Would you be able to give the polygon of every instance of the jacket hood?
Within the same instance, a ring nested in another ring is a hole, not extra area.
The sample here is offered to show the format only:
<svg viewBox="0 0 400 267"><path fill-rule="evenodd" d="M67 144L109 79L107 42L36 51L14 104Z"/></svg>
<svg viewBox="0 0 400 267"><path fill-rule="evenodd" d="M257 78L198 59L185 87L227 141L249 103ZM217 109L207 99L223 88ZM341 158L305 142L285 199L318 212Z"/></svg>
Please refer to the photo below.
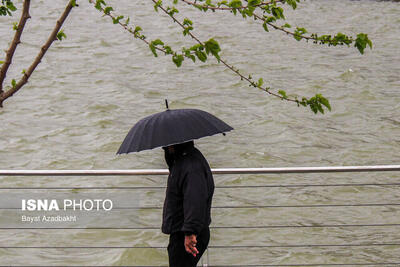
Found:
<svg viewBox="0 0 400 267"><path fill-rule="evenodd" d="M171 169L174 163L174 162L177 158L182 156L191 151L194 147L194 141L191 141L183 143L172 145L173 149L174 147L174 152L170 153L167 147L163 147L166 162L169 168L170 169Z"/></svg>

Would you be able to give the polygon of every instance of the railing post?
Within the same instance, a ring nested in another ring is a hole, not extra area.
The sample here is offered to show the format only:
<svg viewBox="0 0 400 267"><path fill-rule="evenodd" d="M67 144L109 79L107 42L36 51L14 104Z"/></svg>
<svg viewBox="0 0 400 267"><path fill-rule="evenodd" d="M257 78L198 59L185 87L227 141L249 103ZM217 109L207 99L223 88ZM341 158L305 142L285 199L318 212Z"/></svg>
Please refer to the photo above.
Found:
<svg viewBox="0 0 400 267"><path fill-rule="evenodd" d="M208 267L209 265L209 261L208 248L207 248L203 255L201 259L201 266L204 267ZM204 263L205 259L204 261L205 256L205 254L207 258L206 263Z"/></svg>

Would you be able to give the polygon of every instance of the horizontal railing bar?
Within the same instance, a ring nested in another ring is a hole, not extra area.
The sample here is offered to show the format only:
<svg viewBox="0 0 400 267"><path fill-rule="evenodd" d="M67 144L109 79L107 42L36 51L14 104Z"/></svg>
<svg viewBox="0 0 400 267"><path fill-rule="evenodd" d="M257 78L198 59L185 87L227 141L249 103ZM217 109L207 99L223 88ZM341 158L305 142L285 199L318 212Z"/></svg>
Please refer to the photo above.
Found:
<svg viewBox="0 0 400 267"><path fill-rule="evenodd" d="M330 228L353 227L400 227L400 224L332 224L330 225L284 225L246 226L211 226L210 229L268 229L291 228ZM71 230L75 229L84 230L160 230L160 226L153 226L149 227L0 227L0 230Z"/></svg>
<svg viewBox="0 0 400 267"><path fill-rule="evenodd" d="M396 265L400 265L400 261L399 263L392 263L388 262L390 263L354 263L348 264L350 263L344 264L337 263L335 264L325 264L327 263L321 264L262 264L246 265L240 264L242 265L210 265L210 267L292 267L296 266L300 267L301 266L305 267L312 266L379 266Z"/></svg>
<svg viewBox="0 0 400 267"><path fill-rule="evenodd" d="M397 263L393 262L384 262L382 263L379 262L375 263L335 263L331 264L327 263L317 264L258 264L242 265L244 264L238 265L207 265L213 267L298 267L302 266L304 267L325 266L381 266L396 265L400 265L400 262ZM122 265L119 267L167 267L169 266L163 265ZM54 265L11 265L14 267L54 267ZM100 265L83 265L89 267L114 267L110 265L109 266L105 265L106 266ZM79 266L83 266L81 265L68 265L68 267ZM0 267L9 267L9 265L0 265ZM56 265L59 266L61 265Z"/></svg>
<svg viewBox="0 0 400 267"><path fill-rule="evenodd" d="M385 243L381 244L377 243L378 244L313 244L291 245L244 245L226 246L222 245L218 246L210 246L207 248L219 249L223 249L227 248L234 249L239 249L243 248L247 249L256 248L301 248L322 247L364 247L385 246L400 246L400 243Z"/></svg>
<svg viewBox="0 0 400 267"><path fill-rule="evenodd" d="M242 265L244 264L238 265L207 265L213 267L298 267L302 266L306 267L321 266L375 266L400 265L400 262L397 263L393 262L378 262L376 263L335 263L331 264L327 263L317 264L258 264ZM122 265L119 267L167 267L169 266L163 265ZM11 266L18 267L54 267L54 265L13 265ZM115 266L107 265L83 265L89 267L111 267ZM68 267L79 266L83 266L81 265L68 265ZM0 267L9 267L9 265L0 265Z"/></svg>
<svg viewBox="0 0 400 267"><path fill-rule="evenodd" d="M289 173L318 173L341 172L371 172L394 171L400 171L400 165L380 165L376 166L342 166L320 167L290 167L268 168L226 168L212 169L213 174L266 174ZM138 169L134 170L0 170L0 175L5 176L78 176L104 176L119 175L117 176L126 175L166 175L170 173L167 169Z"/></svg>
<svg viewBox="0 0 400 267"><path fill-rule="evenodd" d="M371 243L369 244L312 244L290 245L236 245L232 246L226 245L212 246L208 246L209 249L220 249L227 248L231 249L244 248L248 249L251 248L299 248L322 247L364 247L387 246L400 246L400 243ZM166 246L0 246L0 249L166 249Z"/></svg>
<svg viewBox="0 0 400 267"><path fill-rule="evenodd" d="M275 188L280 187L284 188L299 187L346 187L369 186L400 186L400 183L352 183L348 184L312 184L274 185L245 185L219 186L215 186L215 188L233 188L231 189L240 188ZM136 186L132 187L128 186L124 187L115 187L112 186L108 187L0 187L0 190L135 190L162 189L166 189L166 186Z"/></svg>
<svg viewBox="0 0 400 267"><path fill-rule="evenodd" d="M257 208L314 208L335 207L362 207L383 206L400 206L400 203L373 203L371 204L326 204L304 205L259 205L237 206L219 206L213 207L211 208L218 209L236 209Z"/></svg>
<svg viewBox="0 0 400 267"><path fill-rule="evenodd" d="M326 204L304 205L256 205L234 206L213 206L212 209L239 209L260 208L314 208L337 207L363 207L386 206L400 206L400 203L372 203L370 204ZM158 206L144 206L142 207L113 207L109 212L113 210L130 210L151 209L161 209L164 207ZM12 207L6 208L0 207L0 210L21 210L21 207ZM65 210L75 210L72 208L68 208Z"/></svg>

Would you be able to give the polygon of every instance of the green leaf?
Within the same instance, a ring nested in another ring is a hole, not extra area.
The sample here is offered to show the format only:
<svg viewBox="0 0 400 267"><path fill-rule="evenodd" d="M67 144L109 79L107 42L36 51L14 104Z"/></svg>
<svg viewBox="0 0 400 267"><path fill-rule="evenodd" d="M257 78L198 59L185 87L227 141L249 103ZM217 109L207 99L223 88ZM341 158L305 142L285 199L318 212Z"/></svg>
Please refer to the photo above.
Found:
<svg viewBox="0 0 400 267"><path fill-rule="evenodd" d="M181 66L184 59L184 56L182 55L174 55L172 58L172 60L178 68L179 67Z"/></svg>
<svg viewBox="0 0 400 267"><path fill-rule="evenodd" d="M204 47L200 44L197 44L193 46L189 49L192 51L202 50L203 48Z"/></svg>
<svg viewBox="0 0 400 267"><path fill-rule="evenodd" d="M270 17L266 16L263 18L265 18L265 22L270 23L277 21L275 20L277 19L273 16L268 16Z"/></svg>
<svg viewBox="0 0 400 267"><path fill-rule="evenodd" d="M283 90L279 90L278 93L279 94L281 95L283 99L287 99L287 96L285 91Z"/></svg>
<svg viewBox="0 0 400 267"><path fill-rule="evenodd" d="M329 102L328 99L327 99L321 95L319 95L319 102L323 105L330 111L331 111L331 107Z"/></svg>
<svg viewBox="0 0 400 267"><path fill-rule="evenodd" d="M76 0L71 0L70 2L72 7L75 7L76 5Z"/></svg>
<svg viewBox="0 0 400 267"><path fill-rule="evenodd" d="M207 60L207 56L205 52L201 51L196 51L195 54L198 58L200 61L205 62Z"/></svg>
<svg viewBox="0 0 400 267"><path fill-rule="evenodd" d="M124 18L124 16L119 16L115 18L111 18L113 19L113 24L117 24L121 21L120 20Z"/></svg>
<svg viewBox="0 0 400 267"><path fill-rule="evenodd" d="M269 30L267 26L267 24L268 23L264 22L263 25L264 30L268 32L269 32Z"/></svg>
<svg viewBox="0 0 400 267"><path fill-rule="evenodd" d="M113 8L111 6L107 6L109 7L104 8L104 14L108 15L112 12L110 11L113 11Z"/></svg>
<svg viewBox="0 0 400 267"><path fill-rule="evenodd" d="M294 9L298 8L297 7L297 3L296 0L286 0L287 3Z"/></svg>
<svg viewBox="0 0 400 267"><path fill-rule="evenodd" d="M303 28L297 27L294 33L294 38L298 41L299 41L303 38L302 35L308 32L307 31L305 28Z"/></svg>
<svg viewBox="0 0 400 267"><path fill-rule="evenodd" d="M207 55L211 53L212 55L218 59L219 62L220 57L218 53L221 51L220 47L217 41L212 38L205 42L205 47Z"/></svg>
<svg viewBox="0 0 400 267"><path fill-rule="evenodd" d="M13 25L13 30L16 31L18 30L18 22L14 22Z"/></svg>
<svg viewBox="0 0 400 267"><path fill-rule="evenodd" d="M318 111L320 111L323 115L324 113L324 111L321 105L318 103L317 106Z"/></svg>
<svg viewBox="0 0 400 267"><path fill-rule="evenodd" d="M185 18L183 22L183 25L187 27L184 27L183 35L186 36L192 29L193 31L193 26L192 28L193 22L187 18Z"/></svg>
<svg viewBox="0 0 400 267"><path fill-rule="evenodd" d="M302 106L306 107L308 102L307 98L303 97L301 102L299 102Z"/></svg>
<svg viewBox="0 0 400 267"><path fill-rule="evenodd" d="M149 45L150 48L154 56L156 57L158 56L156 52L156 46L160 45L162 46L165 44L159 39L155 39L157 40L153 40Z"/></svg>
<svg viewBox="0 0 400 267"><path fill-rule="evenodd" d="M17 8L16 8L11 0L7 0L6 3L7 8L13 12L17 10Z"/></svg>
<svg viewBox="0 0 400 267"><path fill-rule="evenodd" d="M14 79L12 79L11 84L14 89L16 86L16 80Z"/></svg>
<svg viewBox="0 0 400 267"><path fill-rule="evenodd" d="M154 45L150 43L149 46L149 47L151 51L155 57L159 57L158 56L156 52L155 46Z"/></svg>
<svg viewBox="0 0 400 267"><path fill-rule="evenodd" d="M96 0L95 8L100 11L102 11L102 5L104 5L105 7L106 4L104 0Z"/></svg>
<svg viewBox="0 0 400 267"><path fill-rule="evenodd" d="M261 78L259 78L257 86L260 87L263 85L263 79Z"/></svg>
<svg viewBox="0 0 400 267"><path fill-rule="evenodd" d="M193 23L190 19L186 18L185 18L183 22L183 25L188 26L189 25L193 25Z"/></svg>
<svg viewBox="0 0 400 267"><path fill-rule="evenodd" d="M166 52L164 53L169 54L173 54L173 52L170 46L164 46L164 48Z"/></svg>
<svg viewBox="0 0 400 267"><path fill-rule="evenodd" d="M324 114L325 110L324 112L323 106L324 106L330 111L331 111L331 107L328 100L320 94L316 94L315 96L308 100L304 98L302 102L303 102L310 106L310 108L315 114L319 112L323 114ZM304 105L304 104L300 102L300 104Z"/></svg>
<svg viewBox="0 0 400 267"><path fill-rule="evenodd" d="M234 8L238 8L242 6L242 2L239 0L232 0L228 5L230 6L228 7Z"/></svg>
<svg viewBox="0 0 400 267"><path fill-rule="evenodd" d="M359 34L358 34L355 42L355 46L359 51L362 54L364 54L364 51L367 45L372 49L372 43L370 39L369 39L367 34L361 33Z"/></svg>
<svg viewBox="0 0 400 267"><path fill-rule="evenodd" d="M164 45L164 43L159 39L155 39L157 40L152 41L152 44L156 46L159 45Z"/></svg>
<svg viewBox="0 0 400 267"><path fill-rule="evenodd" d="M167 8L168 14L172 17L173 17L175 13L179 13L179 12L174 6L173 8L169 7Z"/></svg>
<svg viewBox="0 0 400 267"><path fill-rule="evenodd" d="M285 18L283 14L283 9L280 7L273 7L272 6L271 11L273 15L276 19L285 19Z"/></svg>
<svg viewBox="0 0 400 267"><path fill-rule="evenodd" d="M298 41L300 41L302 39L301 35L296 34L293 36L294 38L295 39Z"/></svg>
<svg viewBox="0 0 400 267"><path fill-rule="evenodd" d="M62 41L63 37L64 39L67 38L66 34L62 31L64 30L61 30L57 33L56 38L60 41Z"/></svg>
<svg viewBox="0 0 400 267"><path fill-rule="evenodd" d="M249 0L248 2L248 6L254 6L252 7L259 5L261 2L261 0Z"/></svg>
<svg viewBox="0 0 400 267"><path fill-rule="evenodd" d="M10 0L1 0L2 5L0 5L0 16L8 16L6 15L12 16L12 12L16 11L17 10L12 1Z"/></svg>
<svg viewBox="0 0 400 267"><path fill-rule="evenodd" d="M4 64L4 61L0 61L0 64Z"/></svg>

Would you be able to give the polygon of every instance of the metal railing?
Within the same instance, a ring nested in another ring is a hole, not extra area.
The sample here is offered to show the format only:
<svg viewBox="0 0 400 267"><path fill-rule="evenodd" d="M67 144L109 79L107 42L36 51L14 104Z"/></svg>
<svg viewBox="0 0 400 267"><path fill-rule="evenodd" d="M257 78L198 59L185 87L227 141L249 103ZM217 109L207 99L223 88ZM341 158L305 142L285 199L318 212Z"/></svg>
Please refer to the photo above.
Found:
<svg viewBox="0 0 400 267"><path fill-rule="evenodd" d="M303 167L281 168L238 168L212 169L213 173L218 175L233 174L282 174L305 173L326 173L371 172L400 171L400 165L388 165L384 166L351 166L329 167ZM143 170L0 170L0 176L118 176L167 175L169 170L161 169ZM228 246L210 245L209 249L265 249L314 248L388 247L400 246L400 242L383 242L340 244L290 244L268 245L242 245ZM400 227L400 217L399 222L394 223L326 224L260 225L251 226L241 225L230 226L214 225L210 229L258 229L313 228L347 228L378 227L382 228L391 227ZM394 202L377 203L369 202L366 203L324 204L290 205L227 205L213 206L213 209L265 209L275 208L279 209L290 208L320 208L355 207L393 207L400 206L400 203ZM333 183L315 184L310 183L296 184L274 184L252 185L220 185L215 188L230 188L234 189L243 188L273 188L316 187L360 187L375 186L392 188L400 186L400 182ZM165 186L51 186L44 187L26 186L19 187L13 186L4 186L0 186L0 190L64 190L83 189L88 190L95 189L118 190L124 189L133 190L165 189ZM203 266L320 266L400 266L400 258L394 262L332 263L308 264L310 263L292 264L218 265L211 265L208 260ZM0 246L0 249L165 249L165 246ZM0 230L21 230L66 229L125 230L155 230L161 228L157 226L149 226L147 227L1 227ZM114 207L118 210L147 209L160 210L162 206L140 206L136 207ZM15 207L3 208L4 209L19 209Z"/></svg>
<svg viewBox="0 0 400 267"><path fill-rule="evenodd" d="M297 173L325 173L348 172L371 172L394 171L400 171L400 165L379 165L377 166L343 166L321 167L293 167L271 168L224 168L212 169L213 174L274 174ZM78 176L76 175L83 176L104 176L119 175L117 176L126 175L130 176L133 175L165 175L170 172L166 169L140 169L136 170L0 170L0 175L5 176Z"/></svg>

